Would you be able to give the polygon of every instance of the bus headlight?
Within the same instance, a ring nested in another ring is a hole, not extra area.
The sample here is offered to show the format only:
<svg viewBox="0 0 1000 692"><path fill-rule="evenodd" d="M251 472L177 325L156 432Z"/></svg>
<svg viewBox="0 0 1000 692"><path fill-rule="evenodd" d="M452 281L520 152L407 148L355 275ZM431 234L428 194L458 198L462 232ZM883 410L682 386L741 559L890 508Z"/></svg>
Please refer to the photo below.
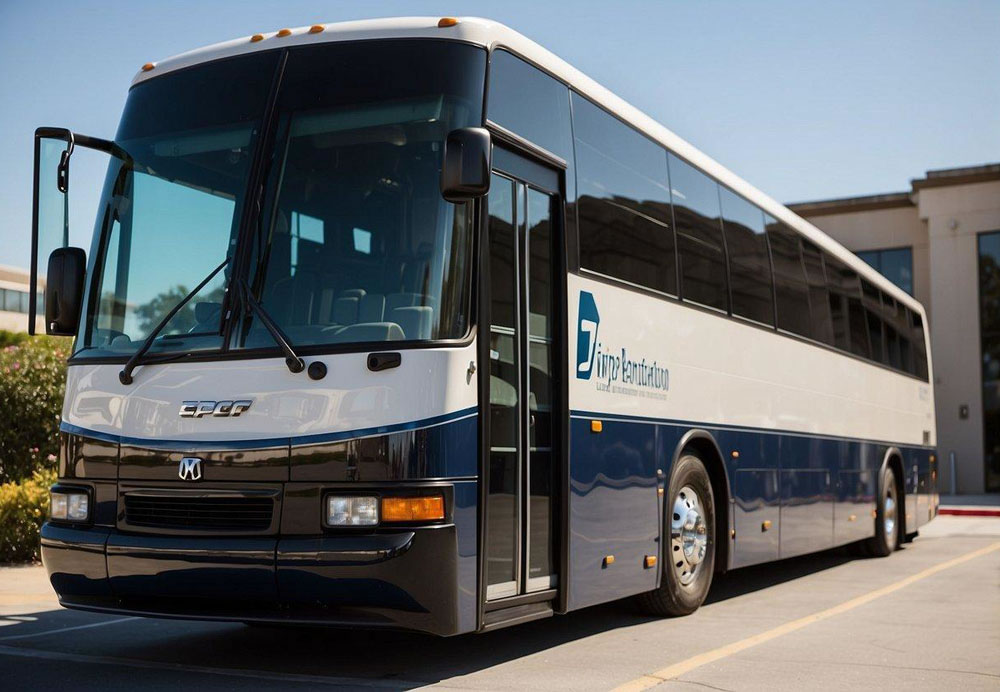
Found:
<svg viewBox="0 0 1000 692"><path fill-rule="evenodd" d="M326 509L325 520L327 525L333 527L374 526L379 523L379 502L376 496L345 496L329 495L326 499Z"/></svg>
<svg viewBox="0 0 1000 692"><path fill-rule="evenodd" d="M60 521L86 522L89 517L89 494L84 490L53 489L50 493L50 519Z"/></svg>

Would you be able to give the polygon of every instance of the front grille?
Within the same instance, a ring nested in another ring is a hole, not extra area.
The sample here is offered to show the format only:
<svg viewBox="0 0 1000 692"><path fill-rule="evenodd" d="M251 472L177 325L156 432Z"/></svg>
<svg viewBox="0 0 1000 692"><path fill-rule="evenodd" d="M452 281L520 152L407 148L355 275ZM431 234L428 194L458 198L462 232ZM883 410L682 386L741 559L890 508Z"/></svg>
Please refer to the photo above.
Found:
<svg viewBox="0 0 1000 692"><path fill-rule="evenodd" d="M272 497L218 496L206 496L186 497L174 495L165 496L125 494L124 499L124 509L125 521L129 526L171 529L230 531L265 531L271 526L274 504Z"/></svg>

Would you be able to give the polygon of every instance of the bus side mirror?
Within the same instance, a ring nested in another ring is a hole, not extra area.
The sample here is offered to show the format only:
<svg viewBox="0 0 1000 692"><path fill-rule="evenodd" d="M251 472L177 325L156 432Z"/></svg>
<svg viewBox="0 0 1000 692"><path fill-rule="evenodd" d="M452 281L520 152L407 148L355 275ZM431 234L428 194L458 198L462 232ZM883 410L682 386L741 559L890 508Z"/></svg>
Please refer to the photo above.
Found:
<svg viewBox="0 0 1000 692"><path fill-rule="evenodd" d="M440 183L442 196L449 202L460 203L484 196L488 193L490 184L492 147L490 134L485 128L469 127L453 130L448 134L445 143Z"/></svg>
<svg viewBox="0 0 1000 692"><path fill-rule="evenodd" d="M50 335L73 336L76 332L83 301L83 293L86 268L86 255L83 249L72 247L58 248L51 253L48 261L45 288L45 307L46 333Z"/></svg>

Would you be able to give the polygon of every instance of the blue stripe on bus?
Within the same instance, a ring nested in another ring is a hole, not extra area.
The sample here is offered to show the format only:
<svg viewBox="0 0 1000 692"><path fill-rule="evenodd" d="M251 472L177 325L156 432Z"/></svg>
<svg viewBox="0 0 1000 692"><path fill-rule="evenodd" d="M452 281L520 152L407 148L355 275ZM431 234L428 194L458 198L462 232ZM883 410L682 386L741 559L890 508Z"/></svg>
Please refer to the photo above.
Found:
<svg viewBox="0 0 1000 692"><path fill-rule="evenodd" d="M104 441L150 449L163 449L182 450L191 449L225 451L249 449L262 449L287 446L299 446L334 442L432 427L477 416L478 412L477 407L471 407L457 411L418 420L394 424L320 434L267 438L242 439L225 441L154 439L131 437L88 429L63 421L60 426L61 432L83 436Z"/></svg>

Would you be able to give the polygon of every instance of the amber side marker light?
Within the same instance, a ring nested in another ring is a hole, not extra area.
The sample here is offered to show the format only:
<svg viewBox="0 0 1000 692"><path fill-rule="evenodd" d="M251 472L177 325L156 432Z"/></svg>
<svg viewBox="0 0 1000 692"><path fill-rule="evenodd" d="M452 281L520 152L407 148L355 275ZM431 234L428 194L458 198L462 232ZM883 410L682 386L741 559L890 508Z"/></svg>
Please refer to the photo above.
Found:
<svg viewBox="0 0 1000 692"><path fill-rule="evenodd" d="M250 39L251 42L258 42L262 41L264 38L263 34L258 33L251 36Z"/></svg>
<svg viewBox="0 0 1000 692"><path fill-rule="evenodd" d="M459 20L454 17L444 17L439 20L437 26L440 28L445 28L454 26L458 24Z"/></svg>
<svg viewBox="0 0 1000 692"><path fill-rule="evenodd" d="M316 24L318 25L312 25L307 33L313 34L320 33L324 31L325 27L322 25Z"/></svg>
<svg viewBox="0 0 1000 692"><path fill-rule="evenodd" d="M291 30L287 28L284 28L279 30L276 34L276 36L281 37L286 37L292 34Z"/></svg>
<svg viewBox="0 0 1000 692"><path fill-rule="evenodd" d="M404 497L383 497L381 503L381 521L386 522L406 522L443 520L445 516L443 496L438 495L434 496Z"/></svg>
<svg viewBox="0 0 1000 692"><path fill-rule="evenodd" d="M142 71L147 72L153 70L155 66L153 63L146 63L141 67Z"/></svg>

